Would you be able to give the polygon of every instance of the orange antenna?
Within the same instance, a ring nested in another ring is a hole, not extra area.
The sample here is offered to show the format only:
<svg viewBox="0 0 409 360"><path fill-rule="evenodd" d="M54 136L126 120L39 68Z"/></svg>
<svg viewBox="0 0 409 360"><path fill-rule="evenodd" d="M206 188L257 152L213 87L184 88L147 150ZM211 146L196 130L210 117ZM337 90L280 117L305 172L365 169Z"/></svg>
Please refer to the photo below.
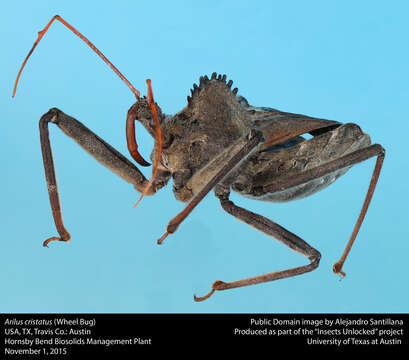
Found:
<svg viewBox="0 0 409 360"><path fill-rule="evenodd" d="M159 120L157 115L153 93L151 85L151 79L146 80L148 87L148 102L151 108L152 114L155 122L156 128L156 136L157 144L156 159L152 173L152 177L151 179L143 191L139 199L134 206L135 208L142 199L148 192L156 176L161 157L162 149L163 145L162 132Z"/></svg>
<svg viewBox="0 0 409 360"><path fill-rule="evenodd" d="M15 83L12 96L13 97L15 96L18 84L19 79L27 61L37 45L40 41L51 25L55 19L59 21L67 27L79 37L95 52L101 57L104 62L108 64L113 71L122 79L129 88L135 95L138 100L140 96L140 92L136 89L133 86L121 73L93 44L84 36L62 18L58 15L55 15L49 22L43 30L38 33L38 37L33 46L26 57L18 73Z"/></svg>

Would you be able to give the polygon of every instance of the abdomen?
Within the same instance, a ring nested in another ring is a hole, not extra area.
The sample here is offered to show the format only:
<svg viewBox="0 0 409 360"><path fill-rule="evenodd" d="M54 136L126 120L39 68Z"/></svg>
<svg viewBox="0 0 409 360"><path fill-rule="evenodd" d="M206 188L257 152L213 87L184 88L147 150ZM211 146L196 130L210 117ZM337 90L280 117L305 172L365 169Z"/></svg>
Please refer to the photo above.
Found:
<svg viewBox="0 0 409 360"><path fill-rule="evenodd" d="M348 123L308 140L298 137L297 140L271 150L260 152L244 163L237 173L238 175L232 185L233 190L244 196L260 200L276 202L284 202L303 198L319 191L330 185L339 177L347 172L350 167L337 170L324 176L293 187L288 189L273 193L260 194L254 189L259 189L265 185L271 184L278 180L301 173L305 170L311 169L370 145L371 141L369 136L363 132L357 124Z"/></svg>

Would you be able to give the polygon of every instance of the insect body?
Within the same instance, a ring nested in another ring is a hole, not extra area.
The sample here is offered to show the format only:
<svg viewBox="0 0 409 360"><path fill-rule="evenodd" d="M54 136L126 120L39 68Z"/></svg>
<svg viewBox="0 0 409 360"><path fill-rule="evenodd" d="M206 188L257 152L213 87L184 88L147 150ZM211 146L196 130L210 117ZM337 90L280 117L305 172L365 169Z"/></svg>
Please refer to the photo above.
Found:
<svg viewBox="0 0 409 360"><path fill-rule="evenodd" d="M361 225L376 185L384 157L384 149L378 144L371 145L370 137L354 124L343 124L339 122L284 112L271 108L250 106L244 97L237 94L237 88L232 89L232 80L227 81L226 76L213 73L210 77L202 76L198 85L194 84L186 107L175 115L165 115L153 99L150 83L148 97L140 97L138 92L128 83L136 95L137 100L127 113L127 143L132 157L141 165L149 165L139 154L134 136L134 121L139 120L156 141L151 158L155 164L152 178L149 182L135 165L77 120L54 108L40 118L40 133L46 177L55 224L60 236L46 240L45 245L54 240L68 241L70 236L63 223L48 132L48 123L53 123L74 140L99 162L131 184L143 195L153 195L173 178L173 190L177 199L187 203L185 209L169 222L165 234L157 241L161 244L168 235L172 234L202 199L213 189L222 207L226 212L266 234L280 241L309 259L310 264L231 282L216 281L208 294L194 299L198 301L205 300L217 290L222 290L270 281L302 274L314 270L319 264L321 254L296 235L265 217L237 206L229 199L230 191L258 200L277 202L296 200L312 194L328 186L355 164L376 156L377 160L367 195L359 217L347 246L339 261L334 266L334 272L344 277L342 267ZM61 18L56 15L39 35L39 40L53 21L57 19L65 24L93 48L92 44ZM119 75L123 77L104 56L97 51ZM307 133L313 136L309 140L302 136Z"/></svg>

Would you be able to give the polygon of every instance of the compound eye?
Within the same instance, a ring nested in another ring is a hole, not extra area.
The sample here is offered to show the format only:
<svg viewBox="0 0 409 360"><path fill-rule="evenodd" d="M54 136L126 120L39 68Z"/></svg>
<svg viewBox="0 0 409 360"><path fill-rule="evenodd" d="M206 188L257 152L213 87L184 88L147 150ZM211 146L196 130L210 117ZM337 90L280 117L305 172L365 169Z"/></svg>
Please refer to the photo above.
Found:
<svg viewBox="0 0 409 360"><path fill-rule="evenodd" d="M154 130L156 126L154 118L152 117L150 113L146 112L145 113L144 119L146 124L148 124L149 127Z"/></svg>

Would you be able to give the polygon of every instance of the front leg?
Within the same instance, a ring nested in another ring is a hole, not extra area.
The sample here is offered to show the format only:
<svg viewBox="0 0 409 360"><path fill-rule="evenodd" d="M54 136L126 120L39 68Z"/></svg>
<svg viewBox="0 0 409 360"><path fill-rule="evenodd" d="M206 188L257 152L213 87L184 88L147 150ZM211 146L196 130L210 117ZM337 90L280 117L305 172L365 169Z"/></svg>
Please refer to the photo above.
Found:
<svg viewBox="0 0 409 360"><path fill-rule="evenodd" d="M69 116L58 109L54 108L42 116L39 122L41 145L47 185L54 221L60 237L52 237L46 240L43 244L45 247L51 240L66 241L70 241L70 235L63 223L62 215L56 178L52 153L49 137L48 123L55 123L63 132L74 140L95 159L104 166L127 182L133 184L136 190L142 193L147 185L148 181L135 165L110 145L77 120ZM169 173L161 170L157 175L147 195L151 195L166 184L170 177Z"/></svg>
<svg viewBox="0 0 409 360"><path fill-rule="evenodd" d="M194 297L195 301L202 301L208 298L217 290L223 290L257 284L300 275L311 271L317 268L320 262L321 254L307 243L296 235L270 220L258 214L249 211L243 208L236 206L229 198L230 193L228 188L223 185L219 185L215 190L216 195L220 200L221 206L226 212L262 232L278 240L293 250L303 255L309 259L310 263L306 265L260 275L253 277L231 282L224 282L219 280L213 283L211 291L206 295L202 297Z"/></svg>

